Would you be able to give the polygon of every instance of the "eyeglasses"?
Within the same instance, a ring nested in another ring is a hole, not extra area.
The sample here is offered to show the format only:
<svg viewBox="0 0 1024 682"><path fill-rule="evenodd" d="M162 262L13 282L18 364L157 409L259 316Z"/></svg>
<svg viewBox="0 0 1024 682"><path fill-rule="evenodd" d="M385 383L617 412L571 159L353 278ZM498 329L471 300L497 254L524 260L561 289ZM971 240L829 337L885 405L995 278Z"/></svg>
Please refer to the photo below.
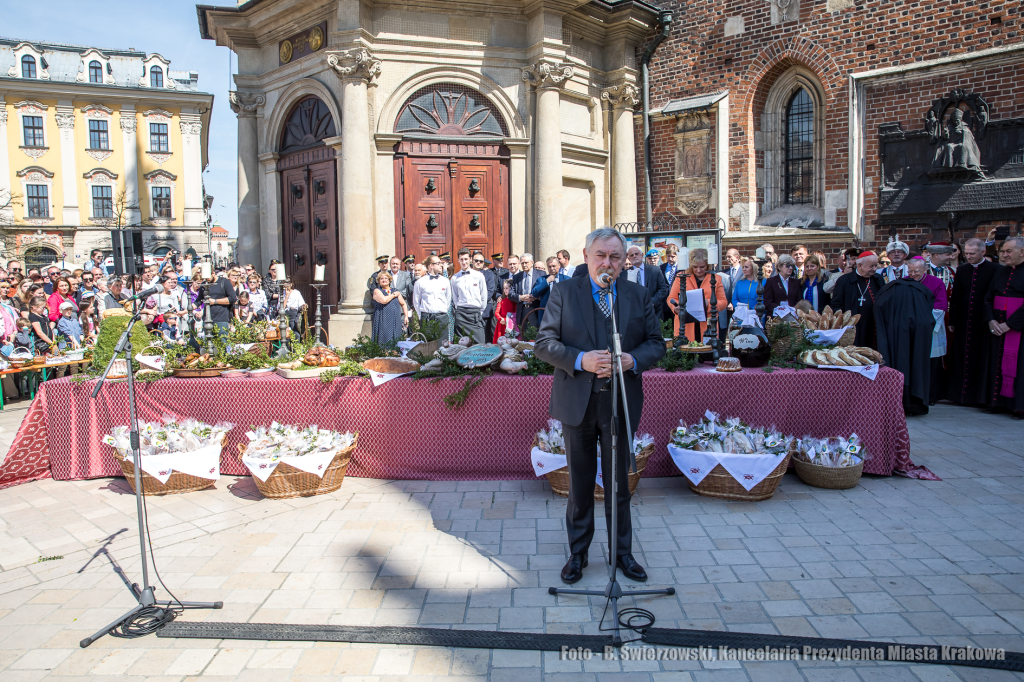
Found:
<svg viewBox="0 0 1024 682"><path fill-rule="evenodd" d="M475 264L482 264L485 262L482 260L477 260L475 258L472 262Z"/></svg>

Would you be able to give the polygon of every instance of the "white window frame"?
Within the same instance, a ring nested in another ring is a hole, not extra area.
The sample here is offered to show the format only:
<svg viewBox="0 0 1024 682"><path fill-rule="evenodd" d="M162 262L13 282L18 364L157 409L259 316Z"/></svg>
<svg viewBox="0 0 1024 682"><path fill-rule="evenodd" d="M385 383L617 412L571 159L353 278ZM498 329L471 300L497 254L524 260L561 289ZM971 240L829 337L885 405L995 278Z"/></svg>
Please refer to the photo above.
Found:
<svg viewBox="0 0 1024 682"><path fill-rule="evenodd" d="M95 168L82 175L86 179L89 219L91 223L101 225L110 225L116 221L116 204L118 189L118 174L104 168ZM106 218L93 215L93 190L94 186L107 186L111 188L111 194L112 208L115 212L113 217Z"/></svg>
<svg viewBox="0 0 1024 682"><path fill-rule="evenodd" d="M175 89L175 84L169 75L169 71L170 61L158 53L150 53L143 61L144 72L142 77L138 81L140 87L147 88L152 88L150 77L150 70L152 66L160 66L163 72L163 85L162 89Z"/></svg>
<svg viewBox="0 0 1024 682"><path fill-rule="evenodd" d="M89 65L91 61L96 61L100 64L102 73L102 84L111 85L115 85L116 81L112 73L108 72L108 67L110 63L110 59L100 51L94 48L91 48L81 55L80 69L76 77L76 82L92 84L89 77Z"/></svg>
<svg viewBox="0 0 1024 682"><path fill-rule="evenodd" d="M173 114L164 110L155 109L143 112L144 130L146 137L146 154L151 158L159 165L167 161L172 155L174 150L172 130ZM168 125L168 147L167 151L156 151L151 148L152 138L150 132L150 123L160 123Z"/></svg>
<svg viewBox="0 0 1024 682"><path fill-rule="evenodd" d="M13 105L20 124L19 137L19 148L29 157L33 159L40 159L50 148L47 128L48 122L48 106L35 101L22 101ZM37 116L43 118L43 146L25 147L25 116Z"/></svg>
<svg viewBox="0 0 1024 682"><path fill-rule="evenodd" d="M107 107L99 104L90 104L81 109L83 118L86 122L85 126L86 140L87 145L85 150L88 155L96 161L101 162L113 155L114 147L113 122L113 111ZM97 150L89 148L89 130L88 121L95 120L106 121L107 125L108 149L102 150Z"/></svg>
<svg viewBox="0 0 1024 682"><path fill-rule="evenodd" d="M44 52L36 48L31 44L27 42L20 42L14 49L15 63L7 72L8 77L29 80L23 78L21 71L21 58L26 55L33 56L36 61L36 76L35 80L42 80L46 81L50 80L50 75L47 68L43 68L43 62Z"/></svg>
<svg viewBox="0 0 1024 682"><path fill-rule="evenodd" d="M148 200L148 214L149 222L155 226L170 226L176 219L175 203L176 197L176 176L163 169L157 169L144 175L146 183ZM170 189L170 202L171 214L170 218L156 217L153 204L153 190L157 187Z"/></svg>
<svg viewBox="0 0 1024 682"><path fill-rule="evenodd" d="M39 166L29 166L16 173L21 182L22 196L26 198L23 204L23 214L22 218L25 223L40 226L53 222L55 218L55 211L53 189L54 173ZM28 194L27 185L46 185L49 205L47 217L30 217L27 198Z"/></svg>

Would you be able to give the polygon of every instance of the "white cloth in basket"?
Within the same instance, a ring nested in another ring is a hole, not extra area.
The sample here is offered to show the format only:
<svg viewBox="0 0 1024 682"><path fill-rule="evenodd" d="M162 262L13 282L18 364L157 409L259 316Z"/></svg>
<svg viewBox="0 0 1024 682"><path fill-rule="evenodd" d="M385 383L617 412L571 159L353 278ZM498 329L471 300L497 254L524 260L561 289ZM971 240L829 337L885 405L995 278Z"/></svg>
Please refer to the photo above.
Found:
<svg viewBox="0 0 1024 682"><path fill-rule="evenodd" d="M740 454L692 451L669 444L668 451L678 469L695 485L699 485L718 463L746 490L749 491L768 476L781 462L785 455Z"/></svg>
<svg viewBox="0 0 1024 682"><path fill-rule="evenodd" d="M141 457L143 471L157 479L162 484L166 483L174 471L210 480L219 480L220 468L220 457L222 448L219 442L215 445L211 445L191 452L179 452L155 455L149 455ZM126 451L126 461L133 462L132 451Z"/></svg>
<svg viewBox="0 0 1024 682"><path fill-rule="evenodd" d="M322 479L331 462L340 450L331 450L312 453L303 456L281 457L277 459L251 457L243 455L242 461L254 476L265 482L280 463L284 463L306 472L314 474Z"/></svg>
<svg viewBox="0 0 1024 682"><path fill-rule="evenodd" d="M563 454L555 454L543 451L538 448L533 448L531 452L531 462L534 468L536 474L539 478L550 472L567 467L567 457ZM597 485L603 488L603 476L600 464L600 451L598 451L598 464L596 481Z"/></svg>
<svg viewBox="0 0 1024 682"><path fill-rule="evenodd" d="M808 340L818 344L837 344L841 339L848 327L843 327L842 329L826 330L818 330L810 331L807 335Z"/></svg>

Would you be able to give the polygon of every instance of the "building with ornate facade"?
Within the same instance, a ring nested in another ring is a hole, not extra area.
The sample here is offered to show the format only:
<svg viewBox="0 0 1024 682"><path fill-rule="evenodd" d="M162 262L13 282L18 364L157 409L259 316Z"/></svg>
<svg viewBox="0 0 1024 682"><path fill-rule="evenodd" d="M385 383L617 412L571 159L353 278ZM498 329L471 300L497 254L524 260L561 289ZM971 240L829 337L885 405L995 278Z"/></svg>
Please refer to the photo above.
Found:
<svg viewBox="0 0 1024 682"><path fill-rule="evenodd" d="M564 247L580 263L584 235L600 224L636 221L636 169L633 107L639 102L637 51L657 24L658 10L641 1L571 0L513 0L466 3L427 0L414 4L384 0L250 0L235 7L198 6L200 34L230 48L239 58L231 104L238 116L239 186L238 260L265 267L271 259L281 259L308 301L314 265L325 264L328 274L325 303L341 303L330 321L331 338L339 341L369 330L366 280L379 254L423 256L468 247L494 252L552 255Z"/></svg>
<svg viewBox="0 0 1024 682"><path fill-rule="evenodd" d="M92 248L110 252L109 229L113 226L142 225L147 253L160 254L171 249L203 255L209 252L208 207L201 174L207 163L207 135L213 96L198 91L198 73L170 70L170 62L160 54L0 39L0 260L15 258L36 266L62 260L69 265L86 261Z"/></svg>

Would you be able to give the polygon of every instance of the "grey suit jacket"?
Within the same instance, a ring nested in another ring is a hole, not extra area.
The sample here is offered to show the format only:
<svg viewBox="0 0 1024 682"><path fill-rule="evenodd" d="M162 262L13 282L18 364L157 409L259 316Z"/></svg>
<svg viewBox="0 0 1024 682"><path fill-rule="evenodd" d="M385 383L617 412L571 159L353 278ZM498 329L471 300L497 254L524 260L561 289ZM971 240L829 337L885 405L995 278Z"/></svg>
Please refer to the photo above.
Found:
<svg viewBox="0 0 1024 682"><path fill-rule="evenodd" d="M579 353L599 349L596 344L596 324L605 324L604 319L598 319L593 301L590 276L573 278L555 284L552 288L535 346L536 356L556 367L549 407L549 414L569 426L577 426L582 422L591 394L596 374L574 368ZM634 357L635 370L625 371L625 385L629 406L630 425L635 429L639 424L643 403L642 372L654 366L666 353L660 320L655 314L651 297L645 287L620 277L616 283L615 313L621 340L622 351Z"/></svg>

